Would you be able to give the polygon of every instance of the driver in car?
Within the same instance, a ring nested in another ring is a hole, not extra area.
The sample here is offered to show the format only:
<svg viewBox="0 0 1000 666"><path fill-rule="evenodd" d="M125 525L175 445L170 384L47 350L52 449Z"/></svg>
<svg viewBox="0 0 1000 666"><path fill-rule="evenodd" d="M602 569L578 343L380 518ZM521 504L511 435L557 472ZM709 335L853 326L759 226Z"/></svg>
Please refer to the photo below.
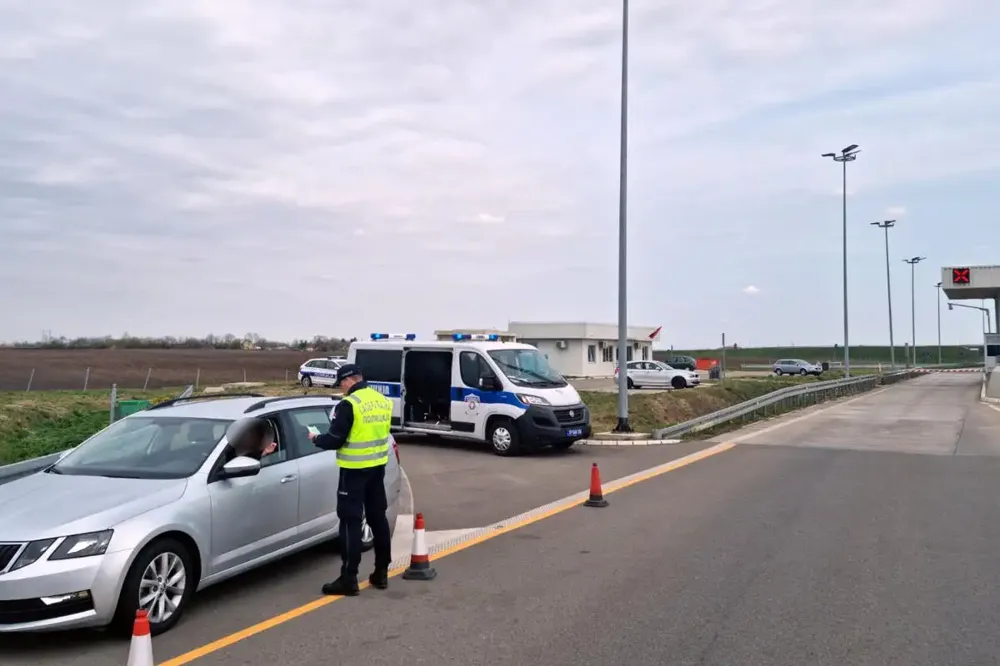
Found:
<svg viewBox="0 0 1000 666"><path fill-rule="evenodd" d="M249 457L259 461L264 457L275 452L277 448L274 429L270 422L262 419L253 419L248 421L241 431L234 436L227 447L227 461L239 456Z"/></svg>

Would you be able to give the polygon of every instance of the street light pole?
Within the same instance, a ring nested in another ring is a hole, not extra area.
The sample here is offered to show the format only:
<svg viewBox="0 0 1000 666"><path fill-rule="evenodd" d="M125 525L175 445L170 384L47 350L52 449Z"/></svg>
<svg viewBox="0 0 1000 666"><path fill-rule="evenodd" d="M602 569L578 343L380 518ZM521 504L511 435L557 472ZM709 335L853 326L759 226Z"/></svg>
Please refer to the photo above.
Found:
<svg viewBox="0 0 1000 666"><path fill-rule="evenodd" d="M911 266L911 322L912 334L911 345L912 367L916 368L917 360L915 336L915 265L927 258L916 256L909 259L902 260Z"/></svg>
<svg viewBox="0 0 1000 666"><path fill-rule="evenodd" d="M942 365L942 352L941 329L941 291L943 283L939 282L936 284L937 292L937 324L938 346L938 366Z"/></svg>
<svg viewBox="0 0 1000 666"><path fill-rule="evenodd" d="M889 258L889 251L888 230L895 225L896 220L886 220L881 222L873 222L871 224L884 230L885 242L886 275L887 279L888 314L890 345L890 352L891 364L894 369L895 365L895 354L892 312L890 267Z"/></svg>
<svg viewBox="0 0 1000 666"><path fill-rule="evenodd" d="M618 342L617 346L618 362L618 420L615 432L632 432L628 417L628 388L627 357L628 335L627 284L627 161L628 77L628 35L629 19L628 0L622 0L622 44L621 69L620 161L619 224L618 325Z"/></svg>
<svg viewBox="0 0 1000 666"><path fill-rule="evenodd" d="M847 163L856 160L857 155L860 151L857 144L853 144L841 150L840 154L834 153L826 153L821 156L831 158L836 162L840 162L843 168L842 193L843 200L842 205L842 233L843 257L842 261L843 277L843 317L844 339L844 364L845 378L850 377L849 325L848 320L848 292L847 267Z"/></svg>
<svg viewBox="0 0 1000 666"><path fill-rule="evenodd" d="M951 302L949 301L947 305L950 312L955 307L959 307L981 311L985 320L983 334L984 339L983 348L983 352L984 374L987 370L988 362L988 348L986 334L990 332L990 327L989 312L988 308L974 306Z"/></svg>

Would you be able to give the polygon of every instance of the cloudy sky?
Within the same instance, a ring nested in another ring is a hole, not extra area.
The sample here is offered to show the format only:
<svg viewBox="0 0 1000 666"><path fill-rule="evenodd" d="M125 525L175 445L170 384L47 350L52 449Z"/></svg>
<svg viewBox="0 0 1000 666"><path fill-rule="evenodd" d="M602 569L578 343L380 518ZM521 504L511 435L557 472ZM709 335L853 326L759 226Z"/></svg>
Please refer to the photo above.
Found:
<svg viewBox="0 0 1000 666"><path fill-rule="evenodd" d="M57 335L247 333L279 338L504 325L509 320L616 321L621 0L371 0L0 0L0 340L37 339L45 329ZM857 142L863 151L848 173L850 299L853 342L882 344L887 338L883 244L871 221L898 218L890 239L898 341L909 340L909 272L902 257L926 255L916 272L918 342L936 341L936 284L941 265L1000 263L1000 4L986 0L632 0L629 165L629 306L632 323L663 327L663 342L681 347L712 345L722 331L741 345L834 343L841 340L840 167L819 155ZM943 312L945 341L974 341L982 327L974 312Z"/></svg>

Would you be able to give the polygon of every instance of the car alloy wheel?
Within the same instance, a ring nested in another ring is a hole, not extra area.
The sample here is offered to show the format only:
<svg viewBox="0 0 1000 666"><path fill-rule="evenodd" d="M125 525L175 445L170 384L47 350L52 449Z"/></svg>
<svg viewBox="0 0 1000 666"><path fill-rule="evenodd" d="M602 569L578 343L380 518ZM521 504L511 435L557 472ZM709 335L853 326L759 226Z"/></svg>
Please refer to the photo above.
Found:
<svg viewBox="0 0 1000 666"><path fill-rule="evenodd" d="M187 573L183 560L175 553L167 551L158 554L151 560L143 572L139 587L138 608L147 611L150 623L161 624L170 620L180 607L183 601L187 582Z"/></svg>

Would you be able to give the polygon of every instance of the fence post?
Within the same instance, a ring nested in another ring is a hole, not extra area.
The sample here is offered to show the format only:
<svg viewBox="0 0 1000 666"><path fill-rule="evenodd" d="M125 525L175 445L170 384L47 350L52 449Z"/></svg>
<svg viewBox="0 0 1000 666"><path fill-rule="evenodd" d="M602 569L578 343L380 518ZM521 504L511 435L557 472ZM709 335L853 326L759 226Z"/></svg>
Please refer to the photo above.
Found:
<svg viewBox="0 0 1000 666"><path fill-rule="evenodd" d="M197 389L199 388L200 380L200 368L197 368L195 386L196 390Z"/></svg>
<svg viewBox="0 0 1000 666"><path fill-rule="evenodd" d="M88 387L89 381L90 368L88 367L86 371L84 385L82 390L86 391Z"/></svg>
<svg viewBox="0 0 1000 666"><path fill-rule="evenodd" d="M149 368L147 372L147 373L143 388L143 392L147 390L152 370L152 368Z"/></svg>
<svg viewBox="0 0 1000 666"><path fill-rule="evenodd" d="M26 392L30 392L33 381L34 373L35 375L35 370L36 369L32 368L26 390Z"/></svg>
<svg viewBox="0 0 1000 666"><path fill-rule="evenodd" d="M286 368L285 373L285 383L288 383L289 379L288 377L289 373L289 372Z"/></svg>
<svg viewBox="0 0 1000 666"><path fill-rule="evenodd" d="M113 384L111 389L110 400L110 424L113 424L115 422L117 398L117 385Z"/></svg>
<svg viewBox="0 0 1000 666"><path fill-rule="evenodd" d="M247 377L245 367L243 370L243 382L246 383L247 381Z"/></svg>

